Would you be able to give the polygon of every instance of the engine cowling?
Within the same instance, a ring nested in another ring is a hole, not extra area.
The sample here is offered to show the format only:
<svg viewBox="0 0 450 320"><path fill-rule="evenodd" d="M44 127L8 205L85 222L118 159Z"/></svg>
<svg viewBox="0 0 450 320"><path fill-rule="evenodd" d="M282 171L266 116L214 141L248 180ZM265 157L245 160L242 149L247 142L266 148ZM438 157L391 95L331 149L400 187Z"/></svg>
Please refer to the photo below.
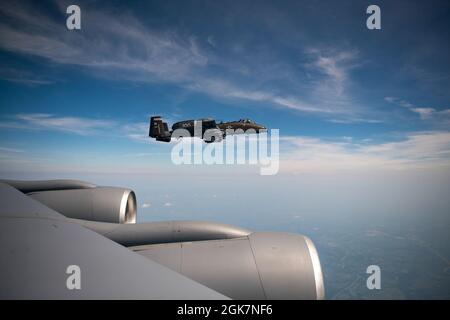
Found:
<svg viewBox="0 0 450 320"><path fill-rule="evenodd" d="M265 232L254 232L231 226L216 223L193 221L171 221L124 225L136 222L136 197L131 189L108 187L100 187L80 181L68 180L56 181L7 181L12 185L34 199L68 217L68 221L80 224L147 258L167 267L233 299L324 299L323 278L318 254L311 240L304 236L296 234Z"/></svg>
<svg viewBox="0 0 450 320"><path fill-rule="evenodd" d="M130 189L111 187L96 187L85 189L57 190L27 193L29 196L56 211L70 218L115 223L135 223L137 214L136 205L136 198L134 192Z"/></svg>
<svg viewBox="0 0 450 320"><path fill-rule="evenodd" d="M268 232L253 232L233 226L203 221L172 221L152 222L129 225L121 225L88 221L72 220L138 253L233 299L324 299L324 287L320 261L314 245L310 239L298 234Z"/></svg>
<svg viewBox="0 0 450 320"><path fill-rule="evenodd" d="M318 255L314 245L310 239L301 235L285 233L261 232L256 232L243 237L232 239L209 241L200 241L131 247L136 252L150 259L168 267L233 299L324 299L325 295L322 271Z"/></svg>

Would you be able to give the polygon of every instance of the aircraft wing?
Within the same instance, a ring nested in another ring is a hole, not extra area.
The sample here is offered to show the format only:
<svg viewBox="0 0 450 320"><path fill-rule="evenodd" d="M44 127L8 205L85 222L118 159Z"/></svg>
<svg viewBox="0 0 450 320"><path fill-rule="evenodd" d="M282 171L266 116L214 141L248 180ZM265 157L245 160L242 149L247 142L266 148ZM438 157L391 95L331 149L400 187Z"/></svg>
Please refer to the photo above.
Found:
<svg viewBox="0 0 450 320"><path fill-rule="evenodd" d="M155 262L138 254L95 232L88 229L33 199L7 184L0 182L0 271L0 299L226 299L227 297ZM69 276L66 272L69 265L75 265L80 267L81 290L69 290L66 284Z"/></svg>
<svg viewBox="0 0 450 320"><path fill-rule="evenodd" d="M323 279L318 254L310 239L302 235L276 232L253 232L238 227L207 221L171 221L136 223L137 210L135 193L128 188L103 187L80 181L69 180L25 181L0 180L0 299L248 299L324 299Z"/></svg>

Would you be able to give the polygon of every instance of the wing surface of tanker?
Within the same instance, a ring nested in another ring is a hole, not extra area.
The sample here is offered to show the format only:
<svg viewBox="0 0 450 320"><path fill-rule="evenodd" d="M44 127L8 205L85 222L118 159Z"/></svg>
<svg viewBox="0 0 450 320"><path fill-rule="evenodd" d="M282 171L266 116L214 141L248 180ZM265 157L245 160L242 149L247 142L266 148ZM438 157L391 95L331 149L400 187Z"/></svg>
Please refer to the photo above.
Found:
<svg viewBox="0 0 450 320"><path fill-rule="evenodd" d="M165 221L136 223L137 211L135 192L127 188L97 186L91 183L72 180L26 181L0 180L0 257L1 261L0 284L0 299L229 299L324 299L323 279L318 254L310 238L297 234L270 232L254 232L239 227L208 221ZM78 287L71 287L74 266L78 272Z"/></svg>

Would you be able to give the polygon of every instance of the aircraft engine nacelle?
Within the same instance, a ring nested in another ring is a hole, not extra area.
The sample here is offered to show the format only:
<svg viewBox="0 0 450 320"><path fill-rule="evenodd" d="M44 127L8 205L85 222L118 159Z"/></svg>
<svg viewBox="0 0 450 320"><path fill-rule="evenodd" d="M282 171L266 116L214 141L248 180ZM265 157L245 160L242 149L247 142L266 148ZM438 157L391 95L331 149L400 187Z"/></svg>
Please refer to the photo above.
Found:
<svg viewBox="0 0 450 320"><path fill-rule="evenodd" d="M117 223L135 223L137 213L135 193L130 189L111 187L95 187L93 188L44 191L27 193L29 196L45 205L69 218L73 218L94 221Z"/></svg>
<svg viewBox="0 0 450 320"><path fill-rule="evenodd" d="M203 134L203 138L206 143L208 143L219 142L223 140L223 134L221 130L217 129L209 129Z"/></svg>
<svg viewBox="0 0 450 320"><path fill-rule="evenodd" d="M35 200L71 219L63 220L59 218L54 221L69 226L75 224L79 224L142 256L147 258L232 299L325 299L322 270L317 251L311 240L305 236L297 234L273 232L255 232L227 225L203 221L165 221L134 224L136 220L136 198L133 191L125 188L107 187L99 187L85 182L72 180L34 181L24 181L0 180L16 188ZM50 234L47 229L41 236ZM28 205L38 205L31 200ZM97 238L102 243L109 243L102 240ZM116 261L113 255L110 261ZM58 248L57 243L52 249ZM47 252L44 257L50 257ZM109 288L109 283L104 284ZM73 237L69 235L72 242Z"/></svg>
<svg viewBox="0 0 450 320"><path fill-rule="evenodd" d="M199 241L130 247L134 251L150 259L168 267L233 299L324 299L324 287L320 261L315 247L310 239L301 235L286 233L262 232L256 232L244 237L232 239L209 241Z"/></svg>

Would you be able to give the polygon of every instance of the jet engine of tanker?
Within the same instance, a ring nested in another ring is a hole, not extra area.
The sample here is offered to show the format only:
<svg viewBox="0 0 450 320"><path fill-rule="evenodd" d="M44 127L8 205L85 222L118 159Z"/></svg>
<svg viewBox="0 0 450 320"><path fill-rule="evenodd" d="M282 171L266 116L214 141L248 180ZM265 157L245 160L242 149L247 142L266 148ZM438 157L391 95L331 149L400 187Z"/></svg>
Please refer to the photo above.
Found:
<svg viewBox="0 0 450 320"><path fill-rule="evenodd" d="M204 221L172 221L137 223L137 209L135 192L127 188L101 187L86 182L71 180L27 181L4 180L0 181L20 191L32 199L64 216L68 223L79 225L107 238L141 256L155 262L232 299L324 299L323 277L317 251L311 240L305 236L297 234L273 232L255 232L229 225Z"/></svg>

